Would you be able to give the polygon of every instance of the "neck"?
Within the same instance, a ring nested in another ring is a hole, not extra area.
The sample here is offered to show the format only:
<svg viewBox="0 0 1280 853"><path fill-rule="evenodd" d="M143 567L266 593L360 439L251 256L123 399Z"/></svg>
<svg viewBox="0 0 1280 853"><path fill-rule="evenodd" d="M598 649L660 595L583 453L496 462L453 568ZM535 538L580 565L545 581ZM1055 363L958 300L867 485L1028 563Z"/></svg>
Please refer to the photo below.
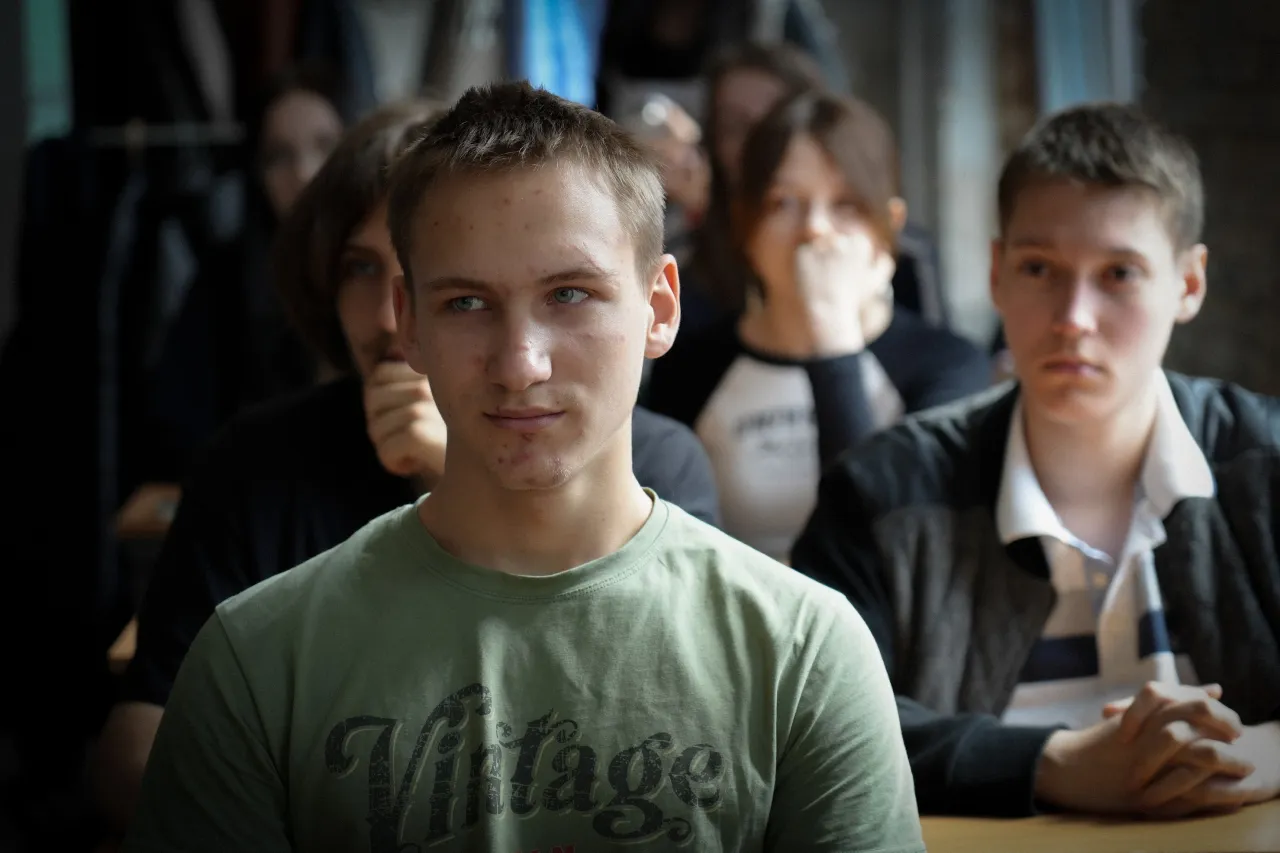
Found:
<svg viewBox="0 0 1280 853"><path fill-rule="evenodd" d="M1125 504L1132 499L1133 490L1140 476L1156 415L1156 388L1151 384L1137 399L1110 418L1088 426L1061 424L1037 415L1024 406L1023 412L1025 437L1029 457L1045 496L1055 508Z"/></svg>
<svg viewBox="0 0 1280 853"><path fill-rule="evenodd" d="M643 526L653 509L652 501L639 485L632 471L629 424L610 447L568 482L552 489L514 490L503 487L479 464L468 464L470 460L449 458L435 488L420 506L419 515L425 527L445 550L467 563L513 574L547 575L571 569L620 550Z"/></svg>

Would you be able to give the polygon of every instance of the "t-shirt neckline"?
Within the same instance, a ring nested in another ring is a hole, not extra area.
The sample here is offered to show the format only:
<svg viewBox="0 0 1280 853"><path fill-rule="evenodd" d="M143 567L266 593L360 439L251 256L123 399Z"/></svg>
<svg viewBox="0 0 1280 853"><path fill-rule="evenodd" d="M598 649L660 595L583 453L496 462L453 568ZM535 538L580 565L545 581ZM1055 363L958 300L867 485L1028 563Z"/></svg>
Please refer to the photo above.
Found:
<svg viewBox="0 0 1280 853"><path fill-rule="evenodd" d="M653 508L641 529L617 551L573 568L551 575L519 575L475 565L462 560L445 550L420 521L418 509L426 494L412 504L402 508L401 527L407 541L412 542L416 553L422 557L425 569L447 583L485 597L519 603L534 603L587 594L624 579L642 566L664 532L670 517L670 507L646 487L645 492L653 502Z"/></svg>

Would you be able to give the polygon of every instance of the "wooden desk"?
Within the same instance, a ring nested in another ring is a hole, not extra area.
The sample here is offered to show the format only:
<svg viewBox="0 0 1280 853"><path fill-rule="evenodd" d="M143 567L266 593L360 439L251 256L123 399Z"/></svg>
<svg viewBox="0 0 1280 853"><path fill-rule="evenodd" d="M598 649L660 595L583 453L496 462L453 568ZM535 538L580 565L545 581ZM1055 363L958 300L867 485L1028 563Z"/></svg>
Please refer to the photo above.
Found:
<svg viewBox="0 0 1280 853"><path fill-rule="evenodd" d="M1112 822L1095 819L1058 817L1043 817L1015 820L948 818L926 818L922 820L925 842L930 853L1132 853L1277 853L1280 849L1280 801L1273 801L1248 807L1235 814L1170 822Z"/></svg>
<svg viewBox="0 0 1280 853"><path fill-rule="evenodd" d="M180 497L180 489L178 485L166 483L148 483L138 488L119 511L116 518L116 535L120 540L161 539L167 531Z"/></svg>

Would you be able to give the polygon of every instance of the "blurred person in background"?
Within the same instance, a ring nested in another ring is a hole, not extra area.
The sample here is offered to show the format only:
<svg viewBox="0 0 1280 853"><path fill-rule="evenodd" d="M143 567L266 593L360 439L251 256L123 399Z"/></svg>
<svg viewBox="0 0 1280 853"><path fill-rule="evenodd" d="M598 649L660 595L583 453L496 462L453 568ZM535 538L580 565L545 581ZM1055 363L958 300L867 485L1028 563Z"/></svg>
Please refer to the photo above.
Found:
<svg viewBox="0 0 1280 853"><path fill-rule="evenodd" d="M684 331L691 332L744 308L742 282L746 272L731 235L730 201L740 182L742 150L750 132L782 99L805 90L820 90L825 88L821 69L811 57L792 45L748 43L722 52L710 67L703 109L708 170L704 206L694 238L693 263L685 269Z"/></svg>
<svg viewBox="0 0 1280 853"><path fill-rule="evenodd" d="M382 107L352 128L283 221L275 252L275 278L293 322L319 357L342 372L339 378L252 409L233 420L205 451L184 485L183 496L138 617L137 648L101 736L94 776L97 799L113 828L123 832L132 817L142 773L176 675L193 639L220 602L341 543L371 520L430 491L443 468L446 434L427 380L408 365L397 342L391 287L401 271L386 222L387 169L395 157L440 111L434 103L410 102ZM637 408L632 418L634 471L640 483L705 522L719 521L713 474L698 440L682 425Z"/></svg>
<svg viewBox="0 0 1280 853"><path fill-rule="evenodd" d="M802 90L831 90L826 71L814 56L795 44L747 42L719 50L708 67L697 121L676 102L656 101L664 120L658 129L641 120L627 125L647 141L659 156L669 199L684 216L675 222L689 232L669 235L670 248L680 257L681 239L688 239L689 262L684 266L683 329L688 333L743 309L741 282L744 272L730 232L730 202L740 179L742 148L753 127L781 100ZM897 232L894 298L933 325L945 326L947 313L938 270L937 251L930 234L917 225L905 220Z"/></svg>
<svg viewBox="0 0 1280 853"><path fill-rule="evenodd" d="M832 94L807 90L785 100L754 127L741 150L739 180L730 210L730 231L743 273L736 283L743 310L695 334L683 333L669 354L654 365L648 405L693 427L709 452L717 478L726 531L770 555L784 560L814 506L821 470L846 449L911 412L946 403L989 386L991 372L987 357L969 342L894 304L892 284L896 235L906 218L905 204L898 195L898 167L894 139L885 121L866 103ZM725 147L732 163L737 149Z"/></svg>
<svg viewBox="0 0 1280 853"><path fill-rule="evenodd" d="M305 64L287 69L265 90L247 130L245 222L235 243L207 254L169 331L151 385L147 427L152 434L143 479L175 482L184 476L196 453L226 421L248 406L314 383L321 365L289 325L269 276L269 247L280 222L341 138L346 120L339 110L340 81L335 73L325 65Z"/></svg>
<svg viewBox="0 0 1280 853"><path fill-rule="evenodd" d="M276 81L264 98L257 128L250 138L256 141L256 160L261 183L272 212L277 220L283 219L302 191L320 169L341 138L345 123L337 108L337 78L321 66L300 66L286 72Z"/></svg>

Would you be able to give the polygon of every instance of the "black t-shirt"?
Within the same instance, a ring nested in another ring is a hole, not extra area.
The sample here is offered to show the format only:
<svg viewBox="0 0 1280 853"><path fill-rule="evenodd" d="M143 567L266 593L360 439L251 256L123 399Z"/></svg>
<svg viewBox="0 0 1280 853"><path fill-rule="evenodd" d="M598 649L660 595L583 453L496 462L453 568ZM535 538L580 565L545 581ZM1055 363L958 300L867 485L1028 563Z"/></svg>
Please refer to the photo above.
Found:
<svg viewBox="0 0 1280 853"><path fill-rule="evenodd" d="M349 377L252 409L232 422L211 445L185 482L181 504L165 541L138 616L137 651L123 678L120 698L165 705L179 667L194 637L221 601L337 545L375 517L417 499L410 482L384 471L367 436L359 379ZM710 463L692 431L674 421L637 407L633 415L633 467L640 483L700 519L718 524L718 505Z"/></svg>

